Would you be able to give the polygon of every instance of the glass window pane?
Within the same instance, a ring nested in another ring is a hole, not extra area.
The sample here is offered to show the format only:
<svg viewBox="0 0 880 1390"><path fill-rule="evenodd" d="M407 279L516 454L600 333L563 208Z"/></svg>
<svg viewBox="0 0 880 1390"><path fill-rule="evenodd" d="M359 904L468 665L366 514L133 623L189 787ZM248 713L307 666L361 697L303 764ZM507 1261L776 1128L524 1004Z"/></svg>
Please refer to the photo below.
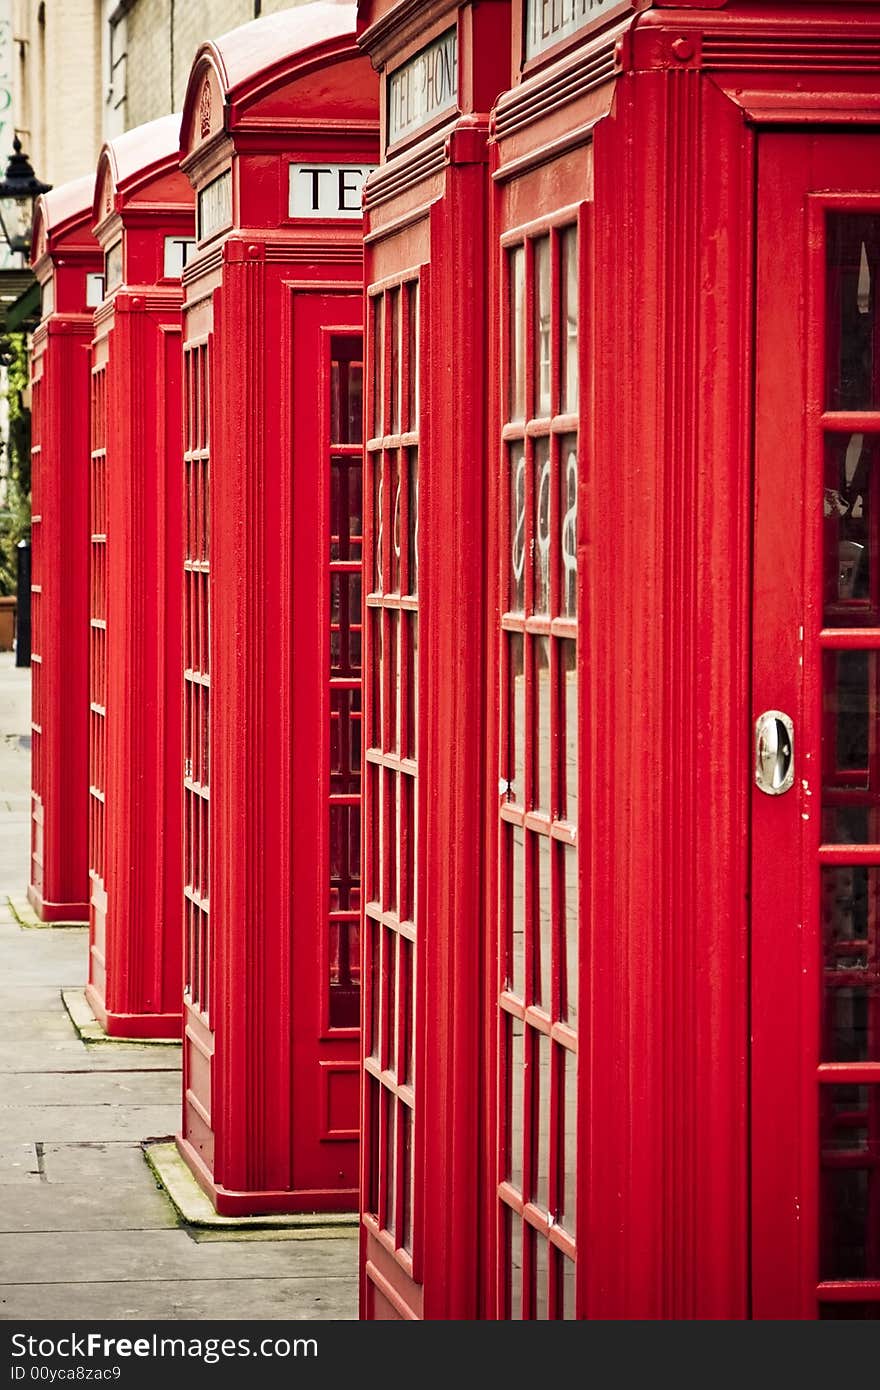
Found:
<svg viewBox="0 0 880 1390"><path fill-rule="evenodd" d="M566 970L567 1020L573 1027L577 1026L578 1001L579 923L579 899L577 849L573 846L566 846L564 852L565 859L564 882L565 908L564 922L566 946Z"/></svg>
<svg viewBox="0 0 880 1390"><path fill-rule="evenodd" d="M823 658L823 814L822 833L824 841L835 843L874 843L880 831L878 816L876 727L879 704L877 691L878 657L874 651L826 651Z"/></svg>
<svg viewBox="0 0 880 1390"><path fill-rule="evenodd" d="M523 1024L521 1020L505 1014L509 1048L509 1069L506 1081L509 1088L509 1114L507 1175L512 1184L521 1193L523 1182L523 1093L524 1075Z"/></svg>
<svg viewBox="0 0 880 1390"><path fill-rule="evenodd" d="M831 410L854 410L875 408L880 402L876 345L876 281L880 248L880 216L868 213L828 213L827 218L827 291L828 359L827 404Z"/></svg>
<svg viewBox="0 0 880 1390"><path fill-rule="evenodd" d="M534 336L535 416L546 417L551 414L551 290L550 245L549 237L543 236L534 242Z"/></svg>
<svg viewBox="0 0 880 1390"><path fill-rule="evenodd" d="M576 1092L577 1070L577 1055L565 1049L560 1049L562 1056L562 1080L563 1102L561 1109L561 1117L563 1126L562 1149L561 1197L558 1215L560 1223L572 1236L576 1235L577 1183L577 1097Z"/></svg>
<svg viewBox="0 0 880 1390"><path fill-rule="evenodd" d="M550 590L550 514L551 470L549 441L546 437L536 441L534 467L534 512L535 542L533 548L533 596L532 611L540 615L549 612Z"/></svg>
<svg viewBox="0 0 880 1390"><path fill-rule="evenodd" d="M560 458L561 500L561 539L560 552L562 569L560 579L560 607L562 616L577 618L577 442L575 436L567 436L562 439Z"/></svg>
<svg viewBox="0 0 880 1390"><path fill-rule="evenodd" d="M414 448L407 452L408 472L408 588L411 595L418 594L418 528L419 506L419 463L418 450Z"/></svg>
<svg viewBox="0 0 880 1390"><path fill-rule="evenodd" d="M551 841L547 835L533 835L532 840L536 842L537 862L537 883L536 926L538 934L538 952L539 978L535 993L536 1002L548 1012L552 1014L552 926L551 903Z"/></svg>
<svg viewBox="0 0 880 1390"><path fill-rule="evenodd" d="M373 437L380 438L384 435L384 366L385 358L383 337L384 333L384 296L379 295L370 300L373 307L373 329L372 340L373 356L372 365L373 387Z"/></svg>
<svg viewBox="0 0 880 1390"><path fill-rule="evenodd" d="M508 650L508 715L509 725L507 778L509 799L524 805L525 712L524 638L521 632L511 632L507 634Z"/></svg>
<svg viewBox="0 0 880 1390"><path fill-rule="evenodd" d="M419 282L411 282L409 289L409 324L408 365L409 381L407 430L416 431L419 425L420 324L419 319L420 313Z"/></svg>
<svg viewBox="0 0 880 1390"><path fill-rule="evenodd" d="M509 373L508 392L508 418L512 421L522 421L525 416L525 255L523 246L518 246L508 254L508 278L510 302L510 320L508 332Z"/></svg>
<svg viewBox="0 0 880 1390"><path fill-rule="evenodd" d="M510 454L510 576L507 605L509 612L520 613L524 612L524 575L526 546L525 527L526 523L525 490L525 458L522 445L518 444Z"/></svg>
<svg viewBox="0 0 880 1390"><path fill-rule="evenodd" d="M523 1000L525 996L524 944L524 886L525 864L524 831L521 826L512 826L509 830L512 846L512 879L510 905L511 935L511 973L509 981L510 990Z"/></svg>
<svg viewBox="0 0 880 1390"><path fill-rule="evenodd" d="M563 814L568 821L577 825L578 813L578 697L576 659L577 649L575 640L563 640L558 643L560 675L563 685L564 738L562 742L564 803Z"/></svg>
<svg viewBox="0 0 880 1390"><path fill-rule="evenodd" d="M389 291L390 325L390 411L389 425L391 434L398 434L400 427L400 406L401 384L400 355L401 319L400 306L400 289Z"/></svg>
<svg viewBox="0 0 880 1390"><path fill-rule="evenodd" d="M546 1238L537 1235L536 1240L536 1251L535 1274L536 1281L535 1294L535 1317L539 1320L546 1320L548 1316L549 1301L548 1294L548 1283L549 1279L548 1268L548 1244Z"/></svg>
<svg viewBox="0 0 880 1390"><path fill-rule="evenodd" d="M858 433L828 437L826 453L823 508L824 520L824 621L827 626L856 626L876 623L878 614L878 586L876 576L878 475L876 438Z"/></svg>
<svg viewBox="0 0 880 1390"><path fill-rule="evenodd" d="M550 695L550 637L536 636L531 643L534 659L534 697L535 701L534 748L534 778L532 790L533 805L549 813L550 809L551 700Z"/></svg>
<svg viewBox="0 0 880 1390"><path fill-rule="evenodd" d="M862 1086L824 1086L820 1088L822 1169L820 1239L820 1276L823 1280L880 1278L880 1085Z"/></svg>
<svg viewBox="0 0 880 1390"><path fill-rule="evenodd" d="M822 869L822 916L824 959L823 1062L880 1061L880 869L866 866L835 866Z"/></svg>
<svg viewBox="0 0 880 1390"><path fill-rule="evenodd" d="M535 1042L534 1060L537 1065L537 1076L533 1079L534 1093L534 1111L537 1122L537 1144L535 1178L533 1197L545 1211L549 1210L550 1125L551 1079L551 1041L548 1036L532 1031Z"/></svg>
<svg viewBox="0 0 880 1390"><path fill-rule="evenodd" d="M578 348L579 326L577 244L577 229L568 227L563 233L560 240L561 263L560 268L562 349L561 354L561 409L563 413L575 413L578 408Z"/></svg>
<svg viewBox="0 0 880 1390"><path fill-rule="evenodd" d="M523 1254L523 1222L521 1217L507 1208L507 1226L509 1235L508 1250L508 1284L510 1300L509 1316L511 1320L521 1320L523 1316L523 1289L522 1276Z"/></svg>

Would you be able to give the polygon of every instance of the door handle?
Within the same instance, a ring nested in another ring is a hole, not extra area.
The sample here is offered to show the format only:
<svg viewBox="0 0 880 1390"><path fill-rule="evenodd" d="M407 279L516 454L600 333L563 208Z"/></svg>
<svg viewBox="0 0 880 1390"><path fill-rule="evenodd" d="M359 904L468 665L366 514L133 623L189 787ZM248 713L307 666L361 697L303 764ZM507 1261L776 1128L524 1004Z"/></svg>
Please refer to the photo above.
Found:
<svg viewBox="0 0 880 1390"><path fill-rule="evenodd" d="M755 727L755 781L760 791L772 796L780 795L790 789L794 781L794 732L792 720L783 712L776 710L767 710L758 717Z"/></svg>

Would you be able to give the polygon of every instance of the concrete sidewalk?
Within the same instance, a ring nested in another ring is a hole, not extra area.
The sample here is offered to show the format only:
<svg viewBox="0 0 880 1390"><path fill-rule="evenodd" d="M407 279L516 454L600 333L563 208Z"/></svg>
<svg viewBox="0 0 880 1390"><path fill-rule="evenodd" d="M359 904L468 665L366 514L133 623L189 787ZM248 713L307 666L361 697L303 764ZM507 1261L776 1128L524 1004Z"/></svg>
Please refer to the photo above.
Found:
<svg viewBox="0 0 880 1390"><path fill-rule="evenodd" d="M6 905L7 894L21 898L28 879L29 827L30 672L14 668L12 654L0 653L0 1320L183 1319L329 1319L357 1317L357 1243L354 1229L328 1235L294 1230L194 1230L180 1225L174 1207L156 1183L139 1146L144 1139L174 1134L180 1111L180 1048L106 1043L87 1045L77 1035L61 1002L61 989L84 985L88 933L78 928L21 928Z"/></svg>

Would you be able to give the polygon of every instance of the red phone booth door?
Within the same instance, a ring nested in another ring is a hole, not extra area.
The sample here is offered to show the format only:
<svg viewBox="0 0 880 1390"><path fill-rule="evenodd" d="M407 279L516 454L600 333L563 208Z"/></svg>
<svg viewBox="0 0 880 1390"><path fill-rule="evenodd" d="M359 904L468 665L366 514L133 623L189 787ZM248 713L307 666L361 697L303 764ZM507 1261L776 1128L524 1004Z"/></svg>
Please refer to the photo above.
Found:
<svg viewBox="0 0 880 1390"><path fill-rule="evenodd" d="M753 718L752 981L752 1073L753 1315L759 1319L880 1318L880 293L880 138L868 135L767 133L758 140Z"/></svg>

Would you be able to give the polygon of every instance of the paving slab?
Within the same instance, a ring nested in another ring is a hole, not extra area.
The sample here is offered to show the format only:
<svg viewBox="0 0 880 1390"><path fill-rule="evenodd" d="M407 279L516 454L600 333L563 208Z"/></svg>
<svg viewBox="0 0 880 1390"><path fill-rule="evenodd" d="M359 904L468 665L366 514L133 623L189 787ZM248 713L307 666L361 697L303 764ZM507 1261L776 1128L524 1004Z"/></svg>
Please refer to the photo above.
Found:
<svg viewBox="0 0 880 1390"><path fill-rule="evenodd" d="M4 1107L38 1106L42 1107L59 1106L120 1105L124 1107L135 1106L171 1105L181 1109L181 1079L178 1071L93 1071L69 1075L54 1073L28 1073L8 1075L0 1086L0 1128Z"/></svg>
<svg viewBox="0 0 880 1390"><path fill-rule="evenodd" d="M0 1015L0 1039L12 1040L37 1041L44 1039L66 1040L76 1036L69 1018L63 1011L41 1010L29 1010Z"/></svg>
<svg viewBox="0 0 880 1390"><path fill-rule="evenodd" d="M230 1317L245 1320L348 1320L357 1318L357 1292L353 1279L330 1279L312 1276L299 1278L209 1281L171 1281L75 1284L56 1283L37 1286L32 1284L0 1285L0 1320L58 1320L87 1322L95 1319L135 1321L178 1320L229 1321Z"/></svg>
<svg viewBox="0 0 880 1390"><path fill-rule="evenodd" d="M42 1141L74 1141L127 1139L131 1140L172 1135L179 1125L180 1105L150 1106L121 1106L117 1104L77 1106L8 1106L0 1111L0 1125L5 1139L12 1142L34 1139Z"/></svg>
<svg viewBox="0 0 880 1390"><path fill-rule="evenodd" d="M357 1264L357 1235L352 1232L347 1239L331 1238L293 1244L285 1241L243 1242L194 1242L184 1230L139 1230L136 1240L126 1231L92 1231L84 1241L76 1232L66 1236L57 1232L0 1234L0 1283L40 1284L60 1278L67 1282L178 1280L183 1279L253 1279L290 1278L296 1267L295 1251L305 1252L303 1273L328 1278L353 1278Z"/></svg>
<svg viewBox="0 0 880 1390"><path fill-rule="evenodd" d="M140 1144L129 1142L95 1143L49 1143L42 1145L42 1164L46 1182L50 1184L74 1184L97 1189L106 1183L120 1183L155 1190L155 1181L146 1165Z"/></svg>
<svg viewBox="0 0 880 1390"><path fill-rule="evenodd" d="M59 997L59 990L42 984L20 985L7 985L4 981L0 986L0 1015L6 1015L17 1012L42 1011L56 1009ZM5 966L8 954L2 950L2 956Z"/></svg>
<svg viewBox="0 0 880 1390"><path fill-rule="evenodd" d="M178 1226L178 1217L166 1195L155 1186L120 1181L104 1182L86 1181L76 1184L55 1184L40 1180L15 1194L14 1201L0 1201L0 1234L31 1232L53 1233L110 1230L137 1232L150 1229L170 1229Z"/></svg>
<svg viewBox="0 0 880 1390"><path fill-rule="evenodd" d="M18 1185L41 1181L40 1164L35 1145L27 1141L13 1144L3 1143L0 1147L0 1185L13 1184ZM14 1199L16 1205L19 1201L21 1196L17 1193ZM0 1201L0 1207L6 1204Z"/></svg>

